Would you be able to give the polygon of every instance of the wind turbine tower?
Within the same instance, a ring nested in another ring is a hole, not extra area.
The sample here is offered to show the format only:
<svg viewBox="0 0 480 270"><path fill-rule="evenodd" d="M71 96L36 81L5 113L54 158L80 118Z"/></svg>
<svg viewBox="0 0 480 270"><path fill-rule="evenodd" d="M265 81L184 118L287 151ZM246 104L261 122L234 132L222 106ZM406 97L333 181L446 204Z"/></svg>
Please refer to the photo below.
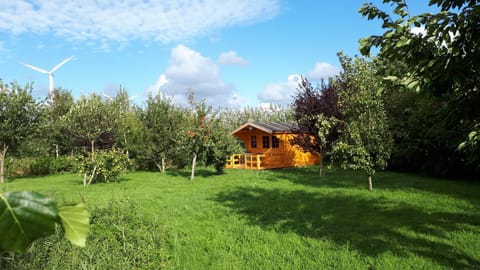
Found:
<svg viewBox="0 0 480 270"><path fill-rule="evenodd" d="M70 56L59 63L53 68L50 71L40 68L21 62L20 64L24 65L25 66L41 73L50 75L49 76L49 90L50 96L52 103L55 99L54 86L54 72L57 70L66 63L72 59L73 59L73 56Z"/></svg>

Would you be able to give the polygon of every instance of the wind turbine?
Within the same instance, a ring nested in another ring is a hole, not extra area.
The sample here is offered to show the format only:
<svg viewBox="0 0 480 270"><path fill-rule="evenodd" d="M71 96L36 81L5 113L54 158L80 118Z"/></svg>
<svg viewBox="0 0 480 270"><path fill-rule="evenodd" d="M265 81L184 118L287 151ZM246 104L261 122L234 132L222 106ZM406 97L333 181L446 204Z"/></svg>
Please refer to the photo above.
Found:
<svg viewBox="0 0 480 270"><path fill-rule="evenodd" d="M103 97L109 100L109 101L113 101L113 98L110 96L104 93L102 93L102 96L105 96Z"/></svg>
<svg viewBox="0 0 480 270"><path fill-rule="evenodd" d="M53 68L50 71L27 64L23 62L19 63L27 67L44 74L48 74L49 76L49 91L52 102L55 98L54 89L54 72L57 70L66 63L71 60L75 56L70 56L59 63Z"/></svg>

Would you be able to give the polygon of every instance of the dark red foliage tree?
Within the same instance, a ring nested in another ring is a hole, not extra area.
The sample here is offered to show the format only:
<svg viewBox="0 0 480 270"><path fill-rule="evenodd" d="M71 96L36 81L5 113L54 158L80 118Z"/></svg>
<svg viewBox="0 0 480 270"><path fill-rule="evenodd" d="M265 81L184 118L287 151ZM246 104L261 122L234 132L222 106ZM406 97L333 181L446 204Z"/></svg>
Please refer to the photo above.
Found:
<svg viewBox="0 0 480 270"><path fill-rule="evenodd" d="M338 138L340 130L340 121L336 122L328 133L323 135L319 134L320 129L319 122L319 116L323 114L323 119L330 119L334 118L338 120L344 119L339 108L337 91L334 85L331 81L326 82L322 81L315 89L306 78L302 77L292 104L295 119L297 124L295 130L296 135L289 143L300 146L303 150L320 156L322 160L325 153L330 150L333 142ZM321 160L320 169L320 176L322 173L322 166L323 162Z"/></svg>

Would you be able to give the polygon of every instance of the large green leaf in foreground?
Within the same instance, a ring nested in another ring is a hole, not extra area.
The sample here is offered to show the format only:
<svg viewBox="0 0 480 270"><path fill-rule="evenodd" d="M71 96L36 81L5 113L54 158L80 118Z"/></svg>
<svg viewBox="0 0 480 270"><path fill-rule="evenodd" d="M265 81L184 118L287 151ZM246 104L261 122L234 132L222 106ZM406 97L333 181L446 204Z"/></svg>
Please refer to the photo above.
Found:
<svg viewBox="0 0 480 270"><path fill-rule="evenodd" d="M59 212L58 214L60 218L65 231L65 237L73 244L81 247L85 247L86 240L89 230L89 221L90 215L83 202L73 206L63 206L59 207Z"/></svg>
<svg viewBox="0 0 480 270"><path fill-rule="evenodd" d="M55 203L53 199L41 194L34 192L7 192L0 195L0 250L6 250L20 252L24 252L33 241L39 238L52 234L55 230L55 224L57 221L57 215L58 211Z"/></svg>

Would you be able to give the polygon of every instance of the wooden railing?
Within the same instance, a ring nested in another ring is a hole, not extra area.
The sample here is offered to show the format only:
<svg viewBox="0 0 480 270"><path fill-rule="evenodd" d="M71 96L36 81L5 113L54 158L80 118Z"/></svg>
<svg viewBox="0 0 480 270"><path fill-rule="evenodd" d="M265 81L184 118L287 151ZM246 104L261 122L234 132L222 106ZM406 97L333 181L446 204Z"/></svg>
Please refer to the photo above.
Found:
<svg viewBox="0 0 480 270"><path fill-rule="evenodd" d="M227 157L226 166L224 167L229 168L242 168L244 167L244 163L243 154L234 154Z"/></svg>
<svg viewBox="0 0 480 270"><path fill-rule="evenodd" d="M266 169L265 164L265 155L263 154L235 154L228 157L227 156L226 168L231 168L250 169L257 170Z"/></svg>

